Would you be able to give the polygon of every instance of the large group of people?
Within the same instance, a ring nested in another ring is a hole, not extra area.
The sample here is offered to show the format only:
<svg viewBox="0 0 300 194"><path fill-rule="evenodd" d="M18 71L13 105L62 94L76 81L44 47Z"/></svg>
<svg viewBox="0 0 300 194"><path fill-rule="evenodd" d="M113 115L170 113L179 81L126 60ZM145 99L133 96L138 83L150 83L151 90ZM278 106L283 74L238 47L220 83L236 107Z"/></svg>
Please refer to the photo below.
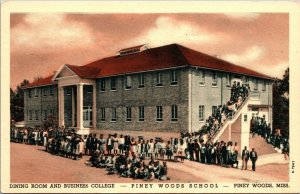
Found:
<svg viewBox="0 0 300 194"><path fill-rule="evenodd" d="M148 161L143 157L138 157L134 154L132 155L127 152L117 155L100 153L100 151L96 151L91 154L90 160L86 164L94 167L101 168L105 168L108 174L119 174L120 177L123 177L136 179L151 180L156 179L163 180L167 180L171 179L167 176L167 165L166 161L160 162L159 160L155 160L152 155Z"/></svg>
<svg viewBox="0 0 300 194"><path fill-rule="evenodd" d="M249 93L250 87L248 86L237 84L234 83L231 89L231 92L230 101L229 101L223 105L219 105L217 108L215 112L213 112L205 122L205 123L201 128L200 130L203 135L207 133L208 139L212 139L213 137L228 118L232 118L235 113L240 107L245 100Z"/></svg>
<svg viewBox="0 0 300 194"><path fill-rule="evenodd" d="M166 141L159 137L148 139L140 136L136 137L120 134L96 134L82 135L76 134L74 130L63 128L51 128L47 129L37 128L11 128L11 141L34 145L44 145L46 151L52 154L69 158L76 160L81 158L85 155L89 156L88 165L99 168L105 168L109 174L118 174L122 177L138 178L147 180L156 178L162 180L168 180L167 171L167 161L177 161L179 158L182 163L185 159L206 164L214 164L226 167L233 167L238 168L239 147L237 143L223 141L214 143L212 142L212 138L227 119L233 116L245 100L249 93L249 87L234 84L231 91L230 101L223 105L218 106L215 112L206 120L205 124L199 131L191 133L181 133L179 138L172 138ZM271 133L271 129L262 118L255 117L251 121L251 130L253 134L258 134L266 138L269 142L278 147L284 143L284 148L288 147L288 139L284 141L281 137L280 132ZM255 170L255 162L257 159L257 154L253 149L251 153L246 147L242 153L242 169L244 169L249 158L254 158L252 162L252 169Z"/></svg>
<svg viewBox="0 0 300 194"><path fill-rule="evenodd" d="M266 139L267 143L271 144L274 148L280 150L285 154L285 158L287 159L287 157L289 154L289 139L288 134L282 134L280 129L276 129L272 131L270 123L268 125L264 117L255 116L257 117L253 117L250 122L250 130L252 134L252 136L258 135Z"/></svg>

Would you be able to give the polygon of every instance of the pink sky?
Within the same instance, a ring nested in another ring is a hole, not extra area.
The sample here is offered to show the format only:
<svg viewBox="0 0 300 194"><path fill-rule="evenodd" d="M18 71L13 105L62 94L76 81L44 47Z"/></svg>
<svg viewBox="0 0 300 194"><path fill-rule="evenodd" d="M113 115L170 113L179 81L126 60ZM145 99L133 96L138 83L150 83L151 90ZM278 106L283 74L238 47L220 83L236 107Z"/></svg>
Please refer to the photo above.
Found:
<svg viewBox="0 0 300 194"><path fill-rule="evenodd" d="M281 78L289 64L288 57L289 35L289 19L288 14L237 13L223 14L37 14L11 14L11 87L14 88L25 79L32 81L37 76L47 76L64 64L82 65L101 58L114 55L119 49L147 43L150 47L155 47L173 43L177 43L185 46L211 55L218 56L223 59L268 75Z"/></svg>

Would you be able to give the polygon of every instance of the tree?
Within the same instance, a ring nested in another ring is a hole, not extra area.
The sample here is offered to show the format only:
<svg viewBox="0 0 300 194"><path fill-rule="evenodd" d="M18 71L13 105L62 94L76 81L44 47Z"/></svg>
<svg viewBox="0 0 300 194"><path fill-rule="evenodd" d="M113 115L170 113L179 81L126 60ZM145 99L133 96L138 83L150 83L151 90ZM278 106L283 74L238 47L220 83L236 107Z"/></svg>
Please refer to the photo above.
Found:
<svg viewBox="0 0 300 194"><path fill-rule="evenodd" d="M289 68L287 68L284 75L282 80L278 79L275 80L273 87L273 127L274 129L279 128L284 136L289 136Z"/></svg>
<svg viewBox="0 0 300 194"><path fill-rule="evenodd" d="M21 121L24 120L24 92L21 88L29 84L29 81L25 79L21 84L17 86L16 90L14 92L10 87L10 104L11 116L11 120L17 121Z"/></svg>

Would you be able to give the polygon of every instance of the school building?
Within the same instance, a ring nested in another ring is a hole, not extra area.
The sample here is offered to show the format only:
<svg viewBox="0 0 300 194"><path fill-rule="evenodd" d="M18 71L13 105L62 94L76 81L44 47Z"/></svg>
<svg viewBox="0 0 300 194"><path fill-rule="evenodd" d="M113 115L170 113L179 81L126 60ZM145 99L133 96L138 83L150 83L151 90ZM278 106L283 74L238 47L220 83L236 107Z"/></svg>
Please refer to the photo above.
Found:
<svg viewBox="0 0 300 194"><path fill-rule="evenodd" d="M136 130L186 132L198 131L212 113L220 105L225 104L230 98L232 83L249 85L251 90L250 95L231 123L227 123L224 127L224 133L233 134L231 126L235 120L239 120L239 135L243 134L243 130L249 131L251 117L257 115L265 118L267 122L272 124L272 78L268 76L246 68L225 61L219 58L208 55L177 44L172 44L154 48L151 48L146 44L120 50L116 55L104 58L82 66L65 64L58 69L55 74L30 84L24 88L25 120L26 126L41 126L50 115L58 119L59 126L72 127L82 134L86 134L98 130L106 129L113 130ZM223 135L218 135L219 140Z"/></svg>

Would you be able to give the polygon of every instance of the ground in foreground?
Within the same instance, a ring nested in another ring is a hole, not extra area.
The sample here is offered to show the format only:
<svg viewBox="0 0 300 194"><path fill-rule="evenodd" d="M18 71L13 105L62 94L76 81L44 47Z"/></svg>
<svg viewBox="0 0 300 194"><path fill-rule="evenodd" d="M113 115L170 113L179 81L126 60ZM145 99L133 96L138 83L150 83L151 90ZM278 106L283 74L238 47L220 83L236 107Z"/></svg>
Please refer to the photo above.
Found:
<svg viewBox="0 0 300 194"><path fill-rule="evenodd" d="M58 156L52 155L44 151L44 147L20 144L14 143L10 144L11 153L10 157L11 161L10 169L11 181L13 183L91 183L119 183L146 182L142 180L134 180L130 178L122 178L117 175L106 175L106 171L103 169L94 168L87 166L84 163L89 159L86 156L81 160L76 161ZM207 165L185 160L184 163L176 162L168 162L168 176L172 179L166 182L182 182L186 183L191 182L271 182L288 181L288 164L270 164L257 167L257 171L256 172L230 168L226 168L214 165ZM158 179L151 182L160 182Z"/></svg>

